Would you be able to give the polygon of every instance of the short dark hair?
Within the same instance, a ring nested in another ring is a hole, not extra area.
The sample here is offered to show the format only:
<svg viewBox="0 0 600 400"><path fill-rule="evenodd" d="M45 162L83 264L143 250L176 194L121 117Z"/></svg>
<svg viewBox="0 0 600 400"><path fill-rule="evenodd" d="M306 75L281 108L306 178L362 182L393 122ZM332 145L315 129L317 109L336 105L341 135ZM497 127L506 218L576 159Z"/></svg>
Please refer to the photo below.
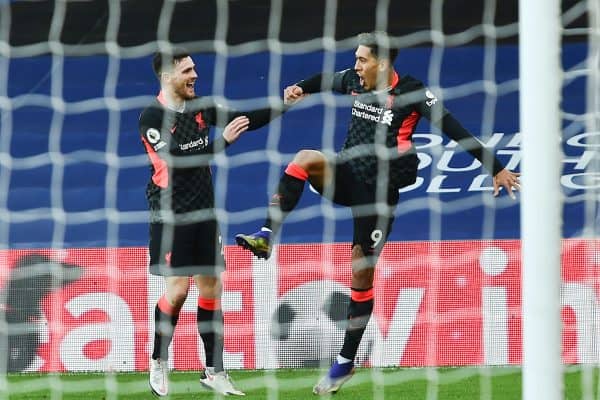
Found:
<svg viewBox="0 0 600 400"><path fill-rule="evenodd" d="M164 67L167 66L171 67L179 63L182 59L190 56L189 52L185 49L180 47L175 47L168 51L160 51L155 53L152 60L152 66L155 74L160 80L160 75L163 71Z"/></svg>
<svg viewBox="0 0 600 400"><path fill-rule="evenodd" d="M388 59L392 63L394 62L398 54L398 49L392 46L390 39L386 32L378 31L366 32L358 35L358 45L369 47L373 55L377 58L381 58Z"/></svg>

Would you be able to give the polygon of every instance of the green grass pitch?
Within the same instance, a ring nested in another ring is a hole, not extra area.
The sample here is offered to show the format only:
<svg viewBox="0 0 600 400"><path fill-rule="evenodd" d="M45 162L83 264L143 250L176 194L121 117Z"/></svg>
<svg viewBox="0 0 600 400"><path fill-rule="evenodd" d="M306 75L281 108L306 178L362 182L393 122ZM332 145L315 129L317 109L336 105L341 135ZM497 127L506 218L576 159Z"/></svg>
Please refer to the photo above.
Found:
<svg viewBox="0 0 600 400"><path fill-rule="evenodd" d="M382 369L358 369L355 375L335 396L335 400L384 399L408 399L415 400L432 398L440 400L521 399L521 372L519 368L502 367L498 368ZM149 391L146 373L118 373L112 374L90 373L64 374L10 374L0 377L0 399L18 400L27 399L71 399L75 400L144 399L157 399ZM229 371L240 390L246 391L246 399L317 399L311 392L312 386L325 371L314 369L296 369L269 371ZM199 372L172 372L170 376L170 394L167 399L204 399L219 398L201 387L198 381ZM578 367L569 367L564 374L565 399L582 399L582 386L586 385L594 391L593 398L597 398L597 370L585 373Z"/></svg>

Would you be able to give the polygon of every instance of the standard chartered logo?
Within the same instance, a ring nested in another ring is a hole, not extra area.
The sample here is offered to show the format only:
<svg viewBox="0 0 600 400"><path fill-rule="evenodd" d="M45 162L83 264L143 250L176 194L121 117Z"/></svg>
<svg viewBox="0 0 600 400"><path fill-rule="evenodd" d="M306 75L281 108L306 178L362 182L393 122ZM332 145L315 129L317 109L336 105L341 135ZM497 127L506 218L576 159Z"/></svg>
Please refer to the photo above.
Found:
<svg viewBox="0 0 600 400"><path fill-rule="evenodd" d="M352 110L352 115L360 118L384 124L391 126L394 115L391 110L385 110L385 112L383 107L379 107L368 104L363 103L355 99Z"/></svg>

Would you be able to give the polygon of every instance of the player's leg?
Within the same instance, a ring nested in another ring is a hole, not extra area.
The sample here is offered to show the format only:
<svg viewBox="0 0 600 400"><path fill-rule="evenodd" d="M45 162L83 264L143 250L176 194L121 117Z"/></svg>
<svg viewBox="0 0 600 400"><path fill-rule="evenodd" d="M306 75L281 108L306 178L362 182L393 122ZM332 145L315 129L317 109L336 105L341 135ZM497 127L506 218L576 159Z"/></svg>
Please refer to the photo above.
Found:
<svg viewBox="0 0 600 400"><path fill-rule="evenodd" d="M354 372L354 360L363 335L365 331L373 310L374 302L373 282L375 268L365 256L361 245L355 244L352 249L352 278L351 297L347 314L347 323L342 348L327 375L323 377L313 389L313 393L320 395L337 392L345 382L351 378Z"/></svg>
<svg viewBox="0 0 600 400"><path fill-rule="evenodd" d="M170 276L165 278L166 284L166 289L164 293L157 302L154 313L154 322L155 326L153 348L150 364L150 371L149 382L152 392L159 396L166 396L168 393L168 348L172 340L173 335L178 319L181 308L187 296L189 285L189 277Z"/></svg>
<svg viewBox="0 0 600 400"><path fill-rule="evenodd" d="M198 330L202 340L206 356L205 363L206 369L201 373L200 381L202 385L214 391L223 395L246 395L235 387L230 377L224 369L223 360L224 334L224 320L221 305L221 299L222 285L219 276L201 275L195 275L194 279L199 291L197 314L197 320Z"/></svg>
<svg viewBox="0 0 600 400"><path fill-rule="evenodd" d="M168 395L168 348L172 340L174 330L178 320L180 310L187 296L189 288L189 277L185 274L175 270L186 257L180 249L182 239L187 237L186 232L180 232L180 227L158 223L151 223L150 230L149 252L150 256L150 272L155 275L163 275L167 287L155 306L154 315L154 334L152 354L150 364L149 384L151 389L156 395L163 396Z"/></svg>
<svg viewBox="0 0 600 400"><path fill-rule="evenodd" d="M252 251L257 257L266 259L270 257L271 249L271 236L275 235L287 214L295 208L301 196L307 179L318 190L324 187L331 175L331 168L324 154L314 150L301 150L287 167L279 182L276 193L272 197L268 209L268 214L265 222L260 231L249 235L241 234L236 235L237 244Z"/></svg>
<svg viewBox="0 0 600 400"><path fill-rule="evenodd" d="M327 375L323 377L313 389L314 394L336 393L344 383L352 377L354 370L354 361L359 346L373 311L374 303L374 292L373 287L375 268L378 257L388 236L393 220L393 209L397 201L397 195L393 194L388 200L389 208L381 213L376 213L374 207L364 201L372 202L370 198L360 198L365 193L369 193L368 188L363 188L359 191L354 191L360 195L352 201L356 204L353 208L354 222L354 237L352 251L352 278L351 297L348 309L348 319L342 348Z"/></svg>
<svg viewBox="0 0 600 400"><path fill-rule="evenodd" d="M205 368L200 377L200 384L222 395L244 395L244 393L235 388L229 376L224 369L223 359L224 337L224 319L221 305L222 283L220 278L225 266L223 245L216 220L211 219L197 223L193 234L195 238L195 262L199 266L197 272L193 277L199 292L197 304L197 328L202 341L205 352Z"/></svg>
<svg viewBox="0 0 600 400"><path fill-rule="evenodd" d="M202 340L206 356L205 365L213 371L219 372L223 370L223 316L221 306L221 286L220 279L215 276L208 276L198 275L193 277L199 291L199 295L197 303L197 323L198 331Z"/></svg>

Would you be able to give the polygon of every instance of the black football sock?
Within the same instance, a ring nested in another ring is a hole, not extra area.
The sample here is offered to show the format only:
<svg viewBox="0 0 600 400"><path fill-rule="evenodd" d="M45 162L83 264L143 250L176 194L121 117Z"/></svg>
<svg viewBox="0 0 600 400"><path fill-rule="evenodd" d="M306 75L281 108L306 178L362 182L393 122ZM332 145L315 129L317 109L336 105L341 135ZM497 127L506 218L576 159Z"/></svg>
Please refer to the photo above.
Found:
<svg viewBox="0 0 600 400"><path fill-rule="evenodd" d="M173 335L179 316L180 309L174 307L170 305L163 295L155 307L154 320L155 326L152 359L168 360L168 348L172 340Z"/></svg>
<svg viewBox="0 0 600 400"><path fill-rule="evenodd" d="M295 208L302 194L307 176L306 172L294 164L290 164L281 178L278 187L276 194L273 195L269 205L268 214L264 227L271 229L273 233L277 232L287 214Z"/></svg>
<svg viewBox="0 0 600 400"><path fill-rule="evenodd" d="M218 300L213 299L199 299L199 305L197 309L197 324L199 333L203 342L206 358L206 367L213 367L216 373L224 370L223 361L223 352L224 338L223 331L224 327L223 314ZM202 304L203 302L209 302L214 300L214 304Z"/></svg>
<svg viewBox="0 0 600 400"><path fill-rule="evenodd" d="M374 302L373 293L373 289L356 289L352 288L352 297L348 309L348 324L345 333L343 345L339 355L350 360L354 360L363 335L368 323L373 310Z"/></svg>

